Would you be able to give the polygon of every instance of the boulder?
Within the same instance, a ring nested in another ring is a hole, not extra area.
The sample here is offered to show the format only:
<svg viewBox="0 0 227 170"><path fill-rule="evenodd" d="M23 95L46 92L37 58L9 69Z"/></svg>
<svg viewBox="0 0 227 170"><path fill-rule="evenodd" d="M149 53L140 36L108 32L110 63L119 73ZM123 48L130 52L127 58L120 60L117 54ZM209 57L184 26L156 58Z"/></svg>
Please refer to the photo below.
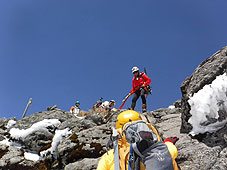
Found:
<svg viewBox="0 0 227 170"><path fill-rule="evenodd" d="M64 165L66 165L85 158L94 158L96 159L106 152L106 145L110 137L111 133L111 126L101 125L100 126L96 126L92 128L84 130L80 132L76 133L69 137L59 144L58 148L59 152L59 154Z"/></svg>
<svg viewBox="0 0 227 170"><path fill-rule="evenodd" d="M64 170L76 170L74 169L83 170L96 170L99 159L85 158L81 160L74 163L71 163L66 166L65 166Z"/></svg>

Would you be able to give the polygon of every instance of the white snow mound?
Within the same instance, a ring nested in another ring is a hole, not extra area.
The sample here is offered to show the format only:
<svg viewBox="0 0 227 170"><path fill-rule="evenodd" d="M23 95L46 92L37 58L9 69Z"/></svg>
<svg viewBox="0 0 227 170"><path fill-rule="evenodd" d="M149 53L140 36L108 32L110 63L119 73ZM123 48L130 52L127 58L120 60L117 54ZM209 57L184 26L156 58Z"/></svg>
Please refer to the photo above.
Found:
<svg viewBox="0 0 227 170"><path fill-rule="evenodd" d="M17 128L12 128L9 133L11 134L11 137L15 139L24 138L30 134L37 131L48 131L47 127L52 127L52 128L56 127L60 124L62 123L57 119L45 119L41 121L33 124L30 128L26 129L21 129L21 130Z"/></svg>
<svg viewBox="0 0 227 170"><path fill-rule="evenodd" d="M191 97L188 101L191 107L190 114L192 115L189 120L188 122L192 125L193 128L190 134L195 135L201 133L209 132L213 132L221 128L226 124L227 120L219 121L218 120L219 116L218 112L221 110L227 110L227 76L225 72L223 75L217 76L215 80L210 84L205 86ZM206 124L206 122L210 122L210 120L214 120L214 123L208 123L207 127L201 124Z"/></svg>

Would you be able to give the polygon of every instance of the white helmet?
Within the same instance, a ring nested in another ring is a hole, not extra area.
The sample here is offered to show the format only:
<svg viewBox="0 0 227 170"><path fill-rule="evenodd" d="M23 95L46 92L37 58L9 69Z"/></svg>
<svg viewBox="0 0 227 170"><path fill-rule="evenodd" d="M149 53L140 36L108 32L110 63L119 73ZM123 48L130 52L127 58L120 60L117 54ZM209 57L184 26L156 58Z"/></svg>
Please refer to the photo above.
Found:
<svg viewBox="0 0 227 170"><path fill-rule="evenodd" d="M114 103L112 104L115 105L115 100L110 100L110 103Z"/></svg>
<svg viewBox="0 0 227 170"><path fill-rule="evenodd" d="M137 72L135 71L139 71L139 68L135 66L132 68L132 73Z"/></svg>
<svg viewBox="0 0 227 170"><path fill-rule="evenodd" d="M109 101L115 104L115 100L111 100Z"/></svg>

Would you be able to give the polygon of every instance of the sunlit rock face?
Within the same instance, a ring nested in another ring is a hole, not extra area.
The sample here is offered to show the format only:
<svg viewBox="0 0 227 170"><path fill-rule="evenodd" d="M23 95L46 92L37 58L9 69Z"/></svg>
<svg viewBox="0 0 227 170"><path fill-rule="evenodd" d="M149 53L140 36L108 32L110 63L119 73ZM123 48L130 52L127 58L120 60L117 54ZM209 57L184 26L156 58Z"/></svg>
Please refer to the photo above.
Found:
<svg viewBox="0 0 227 170"><path fill-rule="evenodd" d="M182 96L182 113L181 120L182 118L181 132L186 133L190 133L194 135L207 132L213 132L223 127L226 123L227 114L226 110L227 106L227 80L226 76L227 68L227 47L225 47L200 64L195 70L193 74L185 79L181 86Z"/></svg>

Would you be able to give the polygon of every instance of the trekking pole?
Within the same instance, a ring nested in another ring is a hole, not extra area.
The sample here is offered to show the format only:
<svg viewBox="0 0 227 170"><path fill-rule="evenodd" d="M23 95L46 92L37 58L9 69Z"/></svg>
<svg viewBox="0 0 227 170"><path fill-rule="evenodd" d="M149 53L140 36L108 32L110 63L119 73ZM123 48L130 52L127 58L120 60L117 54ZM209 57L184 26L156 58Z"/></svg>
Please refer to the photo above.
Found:
<svg viewBox="0 0 227 170"><path fill-rule="evenodd" d="M26 114L28 109L32 102L32 98L30 98L28 102L24 112L22 118L24 118Z"/></svg>

